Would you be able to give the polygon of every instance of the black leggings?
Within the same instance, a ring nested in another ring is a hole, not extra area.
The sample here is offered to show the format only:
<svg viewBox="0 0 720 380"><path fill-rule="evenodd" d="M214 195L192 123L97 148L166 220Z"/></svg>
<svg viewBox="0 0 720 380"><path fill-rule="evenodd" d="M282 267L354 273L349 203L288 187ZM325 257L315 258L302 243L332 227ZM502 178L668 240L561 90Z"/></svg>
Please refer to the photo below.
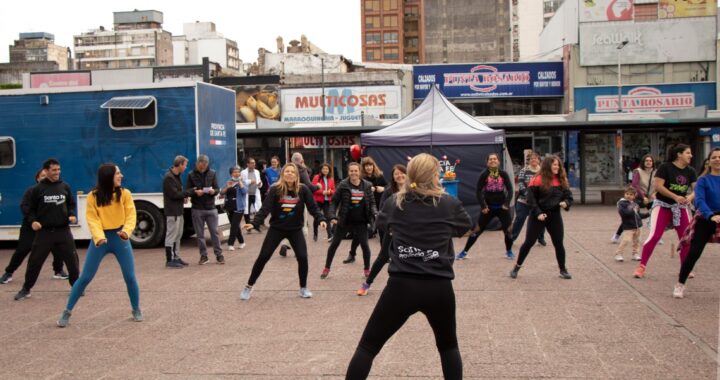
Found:
<svg viewBox="0 0 720 380"><path fill-rule="evenodd" d="M426 317L434 333L436 345L440 355L444 379L462 379L462 360L459 350L456 332L456 311L455 296L451 280L447 279L413 279L391 275L367 324L357 348L347 370L346 379L366 379L371 369L373 360L387 341L400 329L410 316L421 311Z"/></svg>
<svg viewBox="0 0 720 380"><path fill-rule="evenodd" d="M381 249L373 263L371 268L370 273L365 282L369 285L373 283L375 278L383 268L385 264L389 262L389 249L392 238L389 234L386 234L382 231L378 230L378 235L381 239Z"/></svg>
<svg viewBox="0 0 720 380"><path fill-rule="evenodd" d="M547 218L543 221L538 221L537 216L531 215L529 216L525 240L520 249L517 265L521 267L529 253L531 248L537 240L544 226L550 235L555 251L556 259L560 270L565 272L565 249L563 244L564 234L564 228L560 210L546 212Z"/></svg>
<svg viewBox="0 0 720 380"><path fill-rule="evenodd" d="M243 212L226 211L230 222L230 229L228 241L228 245L233 246L236 240L241 244L245 243L242 234L240 224L242 220Z"/></svg>
<svg viewBox="0 0 720 380"><path fill-rule="evenodd" d="M363 254L364 269L368 270L370 267L371 252L369 247L368 238L368 229L367 224L363 223L359 224L350 224L342 226L342 227L338 225L332 241L328 249L325 268L330 268L337 249L343 238L348 232L352 232L355 237L358 238Z"/></svg>
<svg viewBox="0 0 720 380"><path fill-rule="evenodd" d="M511 251L513 242L511 232L512 218L509 210L502 208L497 209L490 209L488 213L486 214L481 213L478 219L478 221L473 233L469 236L463 251L468 252L493 218L497 217L500 221L502 230L504 234L504 239L506 251Z"/></svg>
<svg viewBox="0 0 720 380"><path fill-rule="evenodd" d="M35 232L28 223L23 223L21 226L19 237L16 249L12 255L9 264L5 269L5 273L13 274L19 267L27 256L30 254L35 235ZM63 271L63 263L60 257L53 252L53 259L52 266L55 274Z"/></svg>
<svg viewBox="0 0 720 380"><path fill-rule="evenodd" d="M353 259L356 255L358 246L360 245L360 243L357 237L358 236L353 236L350 250L349 255L353 257ZM378 231L377 232L382 245L383 234ZM373 234L369 227L368 230L368 239L370 239Z"/></svg>
<svg viewBox="0 0 720 380"><path fill-rule="evenodd" d="M327 221L331 220L331 216L329 212L330 207L330 201L326 201L328 202L318 203L318 207L321 209L323 214ZM321 219L315 218L313 224L313 232L314 236L318 236L318 230ZM328 237L333 235L332 230L333 232L334 226L328 222L326 228L327 233Z"/></svg>
<svg viewBox="0 0 720 380"><path fill-rule="evenodd" d="M690 273L693 269L696 263L702 254L705 247L716 230L717 224L713 221L702 218L703 219L697 219L694 229L694 235L691 241L689 250L686 258L681 267L678 281L684 285Z"/></svg>
<svg viewBox="0 0 720 380"><path fill-rule="evenodd" d="M268 230L265 238L261 247L259 255L254 264L247 284L250 286L254 285L262 272L266 264L270 259L275 250L283 239L287 239L295 253L295 256L298 263L299 284L302 289L307 286L308 265L307 248L304 235L302 229L287 231L276 229L271 226Z"/></svg>

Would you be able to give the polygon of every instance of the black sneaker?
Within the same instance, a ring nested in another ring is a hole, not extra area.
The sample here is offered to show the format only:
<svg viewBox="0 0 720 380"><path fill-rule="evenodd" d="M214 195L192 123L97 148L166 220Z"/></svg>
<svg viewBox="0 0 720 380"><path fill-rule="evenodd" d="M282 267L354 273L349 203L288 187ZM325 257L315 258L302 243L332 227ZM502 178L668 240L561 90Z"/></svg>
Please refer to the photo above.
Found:
<svg viewBox="0 0 720 380"><path fill-rule="evenodd" d="M199 261L199 265L203 265L207 263L209 261L207 256L201 256L200 260Z"/></svg>
<svg viewBox="0 0 720 380"><path fill-rule="evenodd" d="M343 259L343 264L355 263L355 256L351 255L349 255L344 261Z"/></svg>
<svg viewBox="0 0 720 380"><path fill-rule="evenodd" d="M24 300L23 299L31 297L31 293L30 290L27 290L23 288L15 295L14 299L17 301L22 300Z"/></svg>
<svg viewBox="0 0 720 380"><path fill-rule="evenodd" d="M561 270L559 276L560 278L570 280L568 279L572 279L572 276L566 271L568 270Z"/></svg>
<svg viewBox="0 0 720 380"><path fill-rule="evenodd" d="M520 268L519 266L515 265L511 272L510 273L510 277L514 279L516 279L518 275Z"/></svg>
<svg viewBox="0 0 720 380"><path fill-rule="evenodd" d="M313 241L317 242L318 238L318 236L319 235L315 234L313 236Z"/></svg>
<svg viewBox="0 0 720 380"><path fill-rule="evenodd" d="M172 261L166 262L166 267L169 268L179 269L184 267L181 263L176 260L170 260Z"/></svg>
<svg viewBox="0 0 720 380"><path fill-rule="evenodd" d="M223 255L220 255L216 257L217 264L225 264L225 260Z"/></svg>
<svg viewBox="0 0 720 380"><path fill-rule="evenodd" d="M179 263L183 266L189 266L189 263L186 262L179 257L178 257L174 260L178 263Z"/></svg>
<svg viewBox="0 0 720 380"><path fill-rule="evenodd" d="M544 240L538 240L537 243L542 246L544 247L547 246L547 242Z"/></svg>
<svg viewBox="0 0 720 380"><path fill-rule="evenodd" d="M12 281L12 275L13 274L5 272L0 279L0 284L6 284Z"/></svg>
<svg viewBox="0 0 720 380"><path fill-rule="evenodd" d="M280 256L285 257L287 256L287 250L290 248L286 245L282 245L280 249L279 254Z"/></svg>
<svg viewBox="0 0 720 380"><path fill-rule="evenodd" d="M58 272L53 275L53 279L66 280L70 277L69 276L66 272L62 271L61 271L59 272Z"/></svg>

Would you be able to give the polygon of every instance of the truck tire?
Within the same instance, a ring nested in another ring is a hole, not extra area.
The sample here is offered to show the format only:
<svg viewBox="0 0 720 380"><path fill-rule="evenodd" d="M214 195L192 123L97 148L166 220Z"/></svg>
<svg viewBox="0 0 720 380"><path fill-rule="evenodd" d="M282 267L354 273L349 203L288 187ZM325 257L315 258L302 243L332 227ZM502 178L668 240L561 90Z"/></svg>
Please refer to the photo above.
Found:
<svg viewBox="0 0 720 380"><path fill-rule="evenodd" d="M130 238L133 247L138 248L153 248L158 246L164 241L165 233L165 218L163 214L157 207L150 203L149 202L135 202L137 219L136 226Z"/></svg>

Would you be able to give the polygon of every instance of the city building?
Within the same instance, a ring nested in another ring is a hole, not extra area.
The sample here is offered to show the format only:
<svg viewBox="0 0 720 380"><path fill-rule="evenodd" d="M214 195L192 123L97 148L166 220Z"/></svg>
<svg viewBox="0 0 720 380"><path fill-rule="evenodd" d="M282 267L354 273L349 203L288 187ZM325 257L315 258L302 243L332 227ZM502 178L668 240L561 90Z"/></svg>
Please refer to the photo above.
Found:
<svg viewBox="0 0 720 380"><path fill-rule="evenodd" d="M155 10L149 10L141 11L136 10L127 12L114 12L114 25L113 30L107 30L102 26L98 28L74 37L74 46L77 68L81 70L163 66L173 65L173 49L171 33L162 29L163 13Z"/></svg>
<svg viewBox="0 0 720 380"><path fill-rule="evenodd" d="M511 61L531 61L536 59L540 52L540 34L543 29L544 11L543 4L535 0L512 0L511 5L511 36L512 42ZM547 8L547 0L545 5Z"/></svg>
<svg viewBox="0 0 720 380"><path fill-rule="evenodd" d="M175 36L172 37L173 50L173 65L197 65L202 63L203 57L207 57L213 62L219 63L223 68L223 73L227 75L241 75L242 62L239 57L237 42L226 38L221 34L216 31L216 25L212 22L183 23L183 35Z"/></svg>
<svg viewBox="0 0 720 380"><path fill-rule="evenodd" d="M423 32L422 9L424 0L361 0L362 27L362 48L363 54L362 61L367 62L404 63L412 64L424 62Z"/></svg>
<svg viewBox="0 0 720 380"><path fill-rule="evenodd" d="M553 16L564 0L543 0L543 26L547 25L550 20Z"/></svg>
<svg viewBox="0 0 720 380"><path fill-rule="evenodd" d="M19 33L19 39L14 41L14 44L9 47L9 52L10 62L6 63L0 63L0 84L15 84L20 85L24 74L32 72L48 72L68 69L69 65L71 66L71 55L68 47L61 46L54 44L54 35L49 33L41 32L35 32L31 33Z"/></svg>
<svg viewBox="0 0 720 380"><path fill-rule="evenodd" d="M640 118L645 114L663 112L676 119L686 115L702 119L708 110L717 110L717 1L688 2L681 0L595 0L591 2L579 0L565 0L542 32L541 39L541 50L547 53L545 59L563 59L568 86L565 108L569 112L595 114L633 114ZM690 144L695 152L703 152L709 139L695 128L680 125L664 127L656 125L647 129L613 130L606 132L586 133L582 131L569 132L568 140L576 140L579 132L583 146L582 167L588 186L617 185L626 182L629 170L636 166L643 155L651 154L658 159L664 159L667 146L678 141Z"/></svg>

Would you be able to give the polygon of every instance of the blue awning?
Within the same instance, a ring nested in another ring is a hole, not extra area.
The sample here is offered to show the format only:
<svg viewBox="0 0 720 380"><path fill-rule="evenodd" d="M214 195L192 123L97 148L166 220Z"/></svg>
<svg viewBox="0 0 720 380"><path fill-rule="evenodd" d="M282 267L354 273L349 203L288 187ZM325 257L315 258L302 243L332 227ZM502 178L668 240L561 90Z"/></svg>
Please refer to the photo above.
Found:
<svg viewBox="0 0 720 380"><path fill-rule="evenodd" d="M105 109L144 109L151 105L154 100L154 98L150 96L132 96L130 97L114 97L109 100L100 106Z"/></svg>

